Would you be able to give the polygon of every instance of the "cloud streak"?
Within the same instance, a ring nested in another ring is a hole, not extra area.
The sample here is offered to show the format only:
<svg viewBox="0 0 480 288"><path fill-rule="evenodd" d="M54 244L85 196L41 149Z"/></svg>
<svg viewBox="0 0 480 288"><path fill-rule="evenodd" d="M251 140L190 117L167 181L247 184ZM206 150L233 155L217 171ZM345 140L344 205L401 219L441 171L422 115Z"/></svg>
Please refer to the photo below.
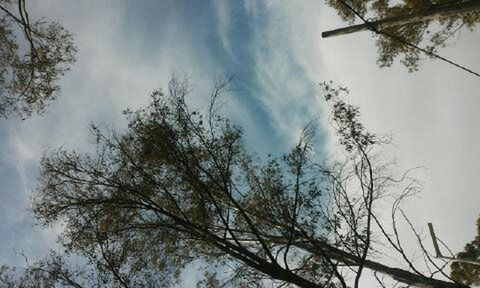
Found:
<svg viewBox="0 0 480 288"><path fill-rule="evenodd" d="M478 90L478 81L437 61L425 61L418 73L408 74L403 67L396 65L388 70L376 67L376 48L369 32L324 40L320 38L321 31L345 25L320 1L201 1L146 1L138 2L116 1L66 2L54 0L30 3L34 14L56 19L74 33L79 47L78 61L62 81L62 96L48 108L48 115L21 122L11 120L0 122L1 145L0 150L0 219L0 261L15 264L24 264L14 251L22 250L39 258L48 247L54 247L55 229L46 231L31 227L31 215L27 212L29 196L35 184L39 160L44 150L62 146L87 151L92 148L87 128L90 123L105 123L124 130L126 122L120 111L128 107L137 108L148 103L148 95L155 89L166 85L172 73L192 79L193 91L190 101L196 107L205 107L214 75L235 75L234 92L225 96L225 113L244 128L247 146L261 154L272 152L277 155L293 145L302 129L310 120L321 117L318 147L324 154L334 155L339 151L327 120L328 111L317 88L317 82L332 80L351 88L351 103L360 105L366 126L374 131L392 133L396 146L389 151L402 167L428 166L425 175L425 193L409 210L417 225L424 226L429 220L439 224L438 232L456 251L472 238L480 199L477 190L476 172L480 171L480 135L476 126L480 122ZM467 33L454 45L443 50L442 54L473 67L480 67L478 54L479 32Z"/></svg>

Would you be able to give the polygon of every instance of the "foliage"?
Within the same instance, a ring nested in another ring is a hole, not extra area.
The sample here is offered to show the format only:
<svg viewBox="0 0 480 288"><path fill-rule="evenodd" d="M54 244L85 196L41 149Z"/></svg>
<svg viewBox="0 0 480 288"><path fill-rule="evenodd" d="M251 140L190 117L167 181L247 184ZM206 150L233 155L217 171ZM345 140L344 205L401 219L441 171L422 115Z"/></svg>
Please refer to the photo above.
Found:
<svg viewBox="0 0 480 288"><path fill-rule="evenodd" d="M426 47L426 50L435 53L446 45L448 40L460 35L461 29L466 28L472 30L480 20L480 11L475 11L466 13L449 16L443 16L435 20L430 20L422 22L415 22L400 26L380 28L384 32L397 37L415 45ZM430 8L434 5L461 3L463 1L439 0L435 1L425 0L404 0L400 1L378 0L362 0L358 1L347 1L347 3L353 7L363 17L371 21L414 12L426 10ZM403 65L407 67L410 72L418 70L419 61L422 59L422 52L399 41L385 36L376 35L377 39L378 55L377 63L381 67L389 67L393 64L394 60L398 58ZM355 14L338 0L326 0L327 5L335 9L341 18L345 21L351 24L355 21Z"/></svg>
<svg viewBox="0 0 480 288"><path fill-rule="evenodd" d="M101 260L90 259L90 262L81 263L81 265L73 265L69 263L73 261L68 255L64 255L51 251L46 257L31 264L27 263L27 267L23 269L14 268L4 265L0 266L0 287L36 288L39 287L73 287L77 288L84 287L120 287L124 286L120 279L115 275L118 271L113 269ZM152 271L144 273L132 273L128 283L132 287L158 287L155 283L162 283L162 279L157 277Z"/></svg>
<svg viewBox="0 0 480 288"><path fill-rule="evenodd" d="M66 255L77 255L84 259L91 274L78 274L74 280L102 279L99 286L142 287L147 282L153 285L167 287L178 285L182 271L193 261L201 264L206 272L198 287L359 287L360 279L367 269L386 275L407 285L422 285L426 287L455 287L453 283L432 278L441 268L426 275L414 266L401 244L395 217L399 212L408 220L400 207L401 200L418 191L417 182L405 174L398 179L392 177L389 163L381 159L382 138L367 132L361 122L358 108L342 100L348 90L329 83L321 84L325 98L332 108L332 123L339 136L346 159L331 162L317 158L316 147L312 144L315 134L315 123L307 125L297 144L287 153L279 157L269 155L263 158L248 153L242 142L243 131L217 112L215 99L228 88L227 83L217 83L212 93L212 99L207 111L191 109L185 97L191 91L188 83L172 79L166 92L159 90L153 93L151 104L142 110L125 112L129 120L128 130L121 133L93 126L97 149L95 153L81 154L61 149L51 151L43 157L40 181L33 198L33 210L39 223L48 226L59 222L65 224L59 239ZM408 271L381 263L381 254L376 248L391 245L412 270ZM392 214L393 228L384 227L376 208L394 198ZM43 276L60 275L52 272Z"/></svg>
<svg viewBox="0 0 480 288"><path fill-rule="evenodd" d="M451 265L451 277L460 282L467 285L480 285L480 264L474 264L462 262L453 262ZM465 245L464 251L457 254L456 258L460 259L476 261L480 263L480 216L477 220L477 234L475 240Z"/></svg>
<svg viewBox="0 0 480 288"><path fill-rule="evenodd" d="M238 258L247 265L235 265L235 279L232 286L252 278L259 280L271 273L282 280L291 279L300 283L311 281L300 277L302 267L295 273L280 266L271 250L273 245L266 237L282 237L289 229L293 196L289 194L295 183L295 168L307 147L303 146L283 158L284 167L280 167L280 160L272 159L262 167L247 155L241 143L241 130L219 115L210 114L206 116L189 109L185 102L188 85L174 80L170 82L167 96L161 91L154 92L151 106L136 112L125 111L130 119L129 131L121 136L114 133L107 137L97 126L93 128L99 147L98 153L94 156L58 151L42 160L43 180L35 200L34 211L45 225L61 219L68 223L61 240L68 252L95 251L102 241L107 241L116 249L109 249L109 258L120 267L129 270L155 269L159 273L170 271L177 277L184 266L194 259L233 265L232 258ZM320 192L311 179L308 183L297 183L298 187L309 187L313 198ZM119 276L127 282L130 277ZM289 178L283 179L283 172ZM279 226L272 226L271 220ZM314 279L322 277L311 275Z"/></svg>
<svg viewBox="0 0 480 288"><path fill-rule="evenodd" d="M35 113L43 113L49 102L55 99L60 89L57 83L60 77L68 70L70 65L74 62L77 49L74 45L72 35L56 22L48 22L42 19L31 23L26 9L24 0L0 0L0 117L6 118L14 114L25 119ZM17 5L17 12L13 11Z"/></svg>

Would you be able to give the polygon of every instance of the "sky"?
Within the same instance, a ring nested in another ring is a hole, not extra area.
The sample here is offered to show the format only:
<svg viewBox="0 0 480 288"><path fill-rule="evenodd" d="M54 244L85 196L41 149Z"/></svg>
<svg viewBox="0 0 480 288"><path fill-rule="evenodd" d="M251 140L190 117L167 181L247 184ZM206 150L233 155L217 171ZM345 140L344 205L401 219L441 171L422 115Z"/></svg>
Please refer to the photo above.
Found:
<svg viewBox="0 0 480 288"><path fill-rule="evenodd" d="M321 119L317 143L323 154L335 157L338 153L336 139L326 120L329 112L317 83L332 80L347 87L351 90L349 101L360 106L364 123L373 132L392 135L394 144L387 152L402 168L425 167L418 172L424 186L423 193L406 204L406 210L420 230L427 232L426 222L433 222L437 235L455 251L460 251L465 243L473 239L475 231L474 223L479 214L480 193L477 189L480 169L480 112L480 79L439 61L424 59L418 72L410 73L398 63L389 68L379 68L376 64L375 42L369 31L335 38L321 39L322 31L344 26L337 15L321 1L229 1L217 0L195 1L67 1L45 0L27 2L31 17L44 17L58 21L73 34L79 50L76 62L60 82L62 90L57 100L50 105L46 114L23 121L14 118L0 121L0 263L22 265L24 260L17 254L21 251L33 259L44 256L48 249L55 246L56 233L62 228L44 229L36 227L29 211L30 195L36 184L40 158L44 152L61 146L86 152L93 147L88 128L91 123L99 123L125 130L126 122L121 112L128 107L135 109L147 104L152 91L166 86L172 75L190 79L193 91L189 100L194 107L205 108L214 78L234 75L233 85L235 90L222 98L224 113L244 128L246 146L260 155L267 153L278 155L294 145L303 127L313 119ZM465 30L456 42L441 50L441 54L475 70L480 70L480 32Z"/></svg>

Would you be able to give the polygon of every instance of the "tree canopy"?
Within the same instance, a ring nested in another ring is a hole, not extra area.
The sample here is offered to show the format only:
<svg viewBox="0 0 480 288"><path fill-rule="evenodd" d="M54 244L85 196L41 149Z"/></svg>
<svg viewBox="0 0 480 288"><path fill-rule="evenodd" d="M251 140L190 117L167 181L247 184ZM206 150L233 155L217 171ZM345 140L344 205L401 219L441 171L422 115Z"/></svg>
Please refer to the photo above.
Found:
<svg viewBox="0 0 480 288"><path fill-rule="evenodd" d="M474 240L466 244L464 250L456 255L457 259L477 261L479 264L475 264L463 262L453 262L451 265L451 277L458 281L467 285L480 285L480 218L479 216L476 223L477 229L477 234Z"/></svg>
<svg viewBox="0 0 480 288"><path fill-rule="evenodd" d="M43 19L31 22L24 0L0 0L0 117L5 118L14 115L24 119L35 113L41 114L49 103L56 97L59 91L58 80L69 68L74 61L77 50L73 43L73 36L57 22L47 21Z"/></svg>
<svg viewBox="0 0 480 288"><path fill-rule="evenodd" d="M448 41L458 36L464 27L471 30L480 22L480 10L444 16L440 16L432 20L416 21L403 25L388 27L379 27L380 30L396 37L396 39L382 35L376 35L377 40L376 44L378 48L378 57L377 62L380 67L389 67L397 59L411 71L417 70L423 52L410 46L406 45L403 41L426 48L426 50L433 53L437 53L439 49L446 46ZM384 19L390 17L423 11L443 5L450 5L461 4L469 1L462 1L440 0L436 1L424 0L404 0L400 1L378 0L361 0L359 1L347 1L345 2L363 17L369 21ZM327 5L335 9L340 17L345 21L353 24L357 17L354 12L345 5L339 0L326 0Z"/></svg>
<svg viewBox="0 0 480 288"><path fill-rule="evenodd" d="M465 287L459 284L433 278L438 272L448 277L433 259L425 260L434 267L427 273L411 260L402 244L396 224L402 219L412 225L400 206L403 199L418 192L418 182L405 173L398 178L392 176L389 162L382 159L381 148L386 139L367 132L359 120L359 109L344 102L342 98L349 90L329 83L322 84L324 96L332 109L332 122L337 132L346 157L335 161L319 159L313 140L315 136L315 123L308 124L293 150L279 157L271 155L264 157L249 153L242 142L243 130L216 112L216 99L228 87L226 83L218 83L212 93L211 105L205 110L189 108L186 97L190 90L188 83L172 79L166 92L159 90L153 93L151 105L137 111L125 111L129 121L128 130L120 133L96 126L91 128L96 142L96 153L83 154L61 148L47 153L42 161L40 182L33 197L33 212L41 225L63 224L64 229L59 239L66 255L80 255L86 264L79 268L72 267L61 255L53 253L49 258L32 264L18 276L12 268L4 266L0 272L0 280L14 287L29 287L29 283L42 280L51 285L79 287L97 286L116 287L171 286L178 282L183 269L196 260L207 271L197 287L266 287L275 286L320 287L358 287L363 274L372 272L379 282L397 281L407 285L427 287ZM389 245L404 263L405 269L390 266L383 260L380 248ZM391 203L393 227L384 225L376 208L384 203ZM420 242L421 252L429 257L414 228L410 226Z"/></svg>

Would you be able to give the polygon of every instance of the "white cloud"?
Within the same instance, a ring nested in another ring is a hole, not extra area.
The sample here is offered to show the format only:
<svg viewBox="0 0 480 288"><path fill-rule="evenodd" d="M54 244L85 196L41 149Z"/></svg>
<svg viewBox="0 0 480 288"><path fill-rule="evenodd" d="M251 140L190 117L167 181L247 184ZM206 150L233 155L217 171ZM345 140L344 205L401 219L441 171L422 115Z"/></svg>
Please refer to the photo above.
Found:
<svg viewBox="0 0 480 288"><path fill-rule="evenodd" d="M407 168L423 165L428 168L424 174L425 188L421 199L413 199L407 208L417 226L423 227L432 220L440 237L456 251L473 238L475 220L479 212L480 196L476 174L480 171L480 133L477 127L480 122L478 86L477 79L441 61L425 60L418 73L410 74L398 64L389 69L380 69L375 65L376 49L370 32L321 40L321 31L345 25L320 1L273 1L266 4L270 17L266 27L257 27L252 45L260 84L268 94L261 98L278 130L292 143L298 139L299 132L308 121L319 115L326 117L328 111L319 95L304 95L309 91L306 86L310 80L312 86L326 80L333 80L350 88L352 103L359 104L367 127L376 132L393 133L396 146L390 150L401 166ZM199 95L209 90L212 75L204 72L218 70L206 57L206 48L197 43L191 44L191 32L172 22L163 38L162 46L150 48L155 49L148 60L128 54L122 45L133 42L140 47L145 44L139 40L131 38L124 32L125 3L116 1L65 2L46 0L30 4L39 15L56 18L75 34L79 48L78 61L62 82L62 94L44 117L35 117L19 124L10 121L1 124L10 127L6 136L11 143L2 153L15 161L20 182L25 191L35 183L31 172L44 149L64 145L83 149L88 137L86 132L89 122L115 122L116 127L123 127L124 123L120 111L128 106L135 108L147 103L149 91L163 85L173 72L185 73L193 79ZM466 32L455 45L441 51L444 55L470 67L480 67L480 60L478 56L479 32ZM226 50L231 52L231 19L229 2L216 0L217 29ZM248 13L255 17L260 17L256 1L243 1ZM330 133L328 143L329 153L336 154L334 138ZM205 103L204 97L191 99L198 107ZM239 115L244 114L244 107L236 107ZM2 187L1 194L13 193Z"/></svg>
<svg viewBox="0 0 480 288"><path fill-rule="evenodd" d="M267 4L268 17L264 15L259 15L258 8L251 5L247 5L253 16L266 22L265 26L256 26L254 32L253 39L249 47L252 51L255 62L255 73L260 86L264 92L259 99L265 106L273 124L282 136L292 145L296 142L304 126L311 120L319 116L319 112L311 105L316 96L309 92L315 89L315 85L305 72L304 60L303 55L299 54L293 43L296 33L300 33L291 24L288 9L273 2Z"/></svg>
<svg viewBox="0 0 480 288"><path fill-rule="evenodd" d="M214 71L207 57L200 55L206 51L202 43L192 46L190 40L192 31L178 25L182 23L172 23L164 32L161 39L165 41L154 47L145 47L148 43L141 42L132 44L152 52L148 57L137 57L138 51L129 51L124 46L136 40L125 29L125 3L116 1L67 2L48 0L40 2L28 3L32 13L44 16L48 19L56 19L75 35L75 42L79 49L77 61L61 81L62 89L61 94L56 101L51 104L45 116L35 116L21 123L13 119L1 123L6 135L2 142L9 145L3 147L1 157L0 168L7 169L15 176L1 181L0 196L11 201L2 227L18 231L0 231L1 234L9 233L8 241L0 241L0 259L11 259L12 263L23 264L14 251L23 250L27 252L45 248L54 245L53 239L60 229L42 230L31 228L31 215L26 210L29 206L29 198L37 177L39 161L45 150L57 148L63 145L67 149L85 151L93 148L88 130L90 123L104 123L119 128L125 128L126 121L121 113L123 109L130 107L134 109L145 105L149 100L149 95L154 89L165 86L174 72L181 77L185 74L193 79L193 84L199 86L200 94L212 79L204 71ZM196 105L206 102L200 97L196 97L191 100ZM42 253L31 253L32 257L41 257Z"/></svg>
<svg viewBox="0 0 480 288"><path fill-rule="evenodd" d="M233 55L231 46L230 41L230 25L231 27L230 18L231 17L230 12L229 1L215 0L213 6L214 6L217 24L217 31L221 40L223 47L226 51L228 55L232 56Z"/></svg>
<svg viewBox="0 0 480 288"><path fill-rule="evenodd" d="M376 48L371 33L366 32L326 39L321 38L322 31L344 26L329 8L319 1L298 2L280 1L272 4L272 13L278 13L282 19L281 25L274 26L265 33L265 40L272 49L276 48L282 31L286 35L296 61L307 71L307 76L314 82L333 80L348 87L351 91L351 102L360 106L366 126L374 132L383 133L392 133L395 146L388 150L391 156L398 159L399 166L405 168L426 166L421 179L426 183L421 198L409 201L406 208L415 225L425 232L427 222L433 222L440 237L455 251L460 251L465 243L473 239L475 228L474 223L479 213L480 196L476 174L480 171L480 133L477 127L480 122L478 88L478 79L443 62L428 59L423 62L419 72L410 74L397 62L392 68L381 69L376 66ZM479 32L463 32L458 42L439 53L469 67L480 67L480 60L478 56ZM288 82L296 75L285 75L282 65L286 62L274 56L268 60L262 59L259 64L264 71L271 70L274 75L265 72L264 82L276 77L284 80L282 88L292 91L296 89ZM287 99L265 99L267 103L272 104L273 116L285 131L291 128L294 122L283 119L291 119L292 115L285 116L281 108L298 101L313 101L292 96ZM334 136L330 134L327 147L332 155L338 154ZM322 98L318 98L317 108L324 118L328 112ZM415 241L409 241L408 246L412 252L417 247ZM426 239L427 248L431 248L430 239ZM331 131L326 123L325 129Z"/></svg>

